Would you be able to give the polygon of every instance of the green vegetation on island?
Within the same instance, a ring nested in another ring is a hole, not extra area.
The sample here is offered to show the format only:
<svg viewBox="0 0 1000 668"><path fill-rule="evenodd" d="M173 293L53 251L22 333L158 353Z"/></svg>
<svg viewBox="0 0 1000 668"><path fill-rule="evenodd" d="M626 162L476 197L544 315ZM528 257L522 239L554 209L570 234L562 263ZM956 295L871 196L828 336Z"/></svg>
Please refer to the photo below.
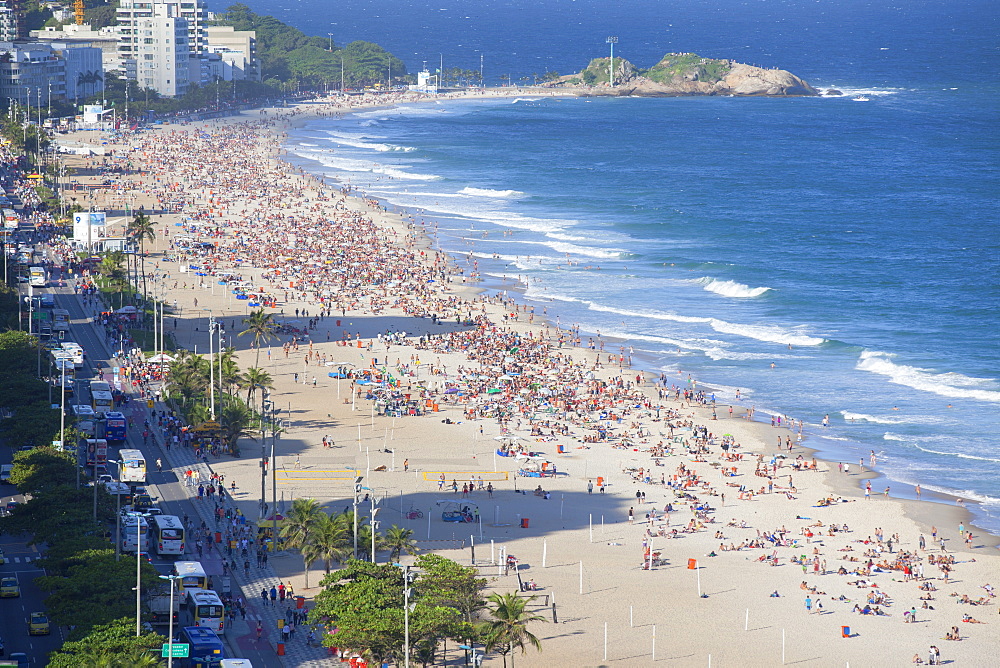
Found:
<svg viewBox="0 0 1000 668"><path fill-rule="evenodd" d="M560 78L556 85L569 86L582 86L594 89L592 94L633 95L765 95L774 96L819 94L809 84L785 70L760 68L724 59L706 58L693 53L668 53L655 64L647 69L637 67L625 58L615 57L613 64L613 81L611 57L595 58L577 74Z"/></svg>

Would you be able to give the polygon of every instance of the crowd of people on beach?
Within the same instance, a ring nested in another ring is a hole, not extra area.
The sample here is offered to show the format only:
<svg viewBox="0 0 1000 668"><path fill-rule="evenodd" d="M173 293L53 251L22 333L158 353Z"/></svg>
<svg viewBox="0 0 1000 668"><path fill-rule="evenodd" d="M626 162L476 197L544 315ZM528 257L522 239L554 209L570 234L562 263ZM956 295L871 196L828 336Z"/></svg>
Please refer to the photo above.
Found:
<svg viewBox="0 0 1000 668"><path fill-rule="evenodd" d="M716 397L691 379L646 376L631 370L623 347L617 354L583 341L577 330L534 321L532 309L501 293L455 292L453 286L476 283L475 267L462 268L424 242L420 221L407 214L392 213L343 184L328 184L279 161L282 119L262 115L259 120L193 129L169 129L136 139L129 152L105 159L113 167L141 167L145 193L156 200L161 212L183 207L186 233L199 243L176 243L170 255L178 265L197 264L203 279L189 278L191 289L220 278L250 283L260 302L275 302L283 327L302 317L309 322L290 333L280 353L324 369L332 364L348 383L353 399L387 400L369 381L420 399L460 409L465 420L496 420L501 434L512 438L503 454L532 454L530 443L574 442L572 449L617 448L642 461L622 467L621 474L639 487L627 519L642 542L641 569L656 570L664 554L661 540L679 541L696 534L715 535L709 558L745 558L728 553L750 551L759 565L788 566L823 581L829 595L803 582L810 612L826 613L822 605L882 618L901 606L878 585L890 577L913 583L915 605L906 610L903 621L914 622L917 609L933 611L933 581L947 582L960 563L952 554L931 554L925 546L901 549L908 540L873 527L871 536L860 540L859 528L798 516L799 526L756 526L747 510L765 494L789 503L799 498L798 480L824 470L815 460L793 455L795 434L782 432L769 452L753 451L717 429ZM424 319L435 333L415 336L390 329L365 339L346 322L351 315L401 314ZM347 370L344 360L314 349L319 329L359 355ZM169 444L185 443L187 428L171 415L160 415L156 425ZM992 604L993 588L985 584L985 596L954 593L957 603L974 606ZM140 359L128 372L142 383L156 378ZM451 484L452 493L467 496L484 488L481 476L477 484ZM796 421L774 415L771 427L795 429ZM815 505L820 508L836 507L848 501L831 495ZM441 357L461 353L464 361L451 367ZM663 505L645 500L655 490L668 498ZM724 526L716 517L724 509L730 519ZM925 566L936 568L940 575L925 574Z"/></svg>

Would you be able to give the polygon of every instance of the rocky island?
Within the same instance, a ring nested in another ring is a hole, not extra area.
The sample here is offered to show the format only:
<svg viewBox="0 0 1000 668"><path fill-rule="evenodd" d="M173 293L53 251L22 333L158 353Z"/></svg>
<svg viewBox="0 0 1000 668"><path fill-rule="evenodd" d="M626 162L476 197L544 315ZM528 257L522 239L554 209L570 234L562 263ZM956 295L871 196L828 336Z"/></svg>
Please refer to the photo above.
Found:
<svg viewBox="0 0 1000 668"><path fill-rule="evenodd" d="M800 78L785 70L761 68L724 59L705 58L692 53L669 53L649 69L639 69L626 59L616 57L613 62L614 72L613 81L610 80L611 58L596 58L583 70L577 74L564 76L548 84L553 87L573 89L580 95L647 96L653 97L722 95L737 96L813 96L821 93Z"/></svg>

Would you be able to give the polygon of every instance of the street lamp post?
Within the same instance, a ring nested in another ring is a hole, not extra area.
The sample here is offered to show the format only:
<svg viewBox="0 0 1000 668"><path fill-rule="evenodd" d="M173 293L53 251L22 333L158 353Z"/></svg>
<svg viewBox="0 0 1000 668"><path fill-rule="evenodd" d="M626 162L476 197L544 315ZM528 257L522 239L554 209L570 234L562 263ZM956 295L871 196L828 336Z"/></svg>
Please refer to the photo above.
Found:
<svg viewBox="0 0 1000 668"><path fill-rule="evenodd" d="M353 557L356 561L358 557L358 521L357 512L358 496L362 488L363 476L358 476L355 481L354 489L353 508L353 528L354 532L353 547Z"/></svg>
<svg viewBox="0 0 1000 668"><path fill-rule="evenodd" d="M121 497L120 493L116 493L116 508L115 553L116 562L120 560L121 546L122 541L120 524L121 510L120 504ZM119 465L118 461L109 459L108 462ZM97 484L96 477L94 482L95 488L95 500L96 498L96 488ZM137 545L137 551L141 551L141 545Z"/></svg>
<svg viewBox="0 0 1000 668"><path fill-rule="evenodd" d="M214 315L210 315L209 326L209 343L210 389L210 409L211 419L215 421L215 390L214 373L213 352L213 336L216 323Z"/></svg>
<svg viewBox="0 0 1000 668"><path fill-rule="evenodd" d="M374 506L374 498L373 496L372 517L370 518L371 532L371 560L372 564L376 564L376 530L379 524L375 519L376 516L380 509L375 507Z"/></svg>
<svg viewBox="0 0 1000 668"><path fill-rule="evenodd" d="M614 58L613 54L614 50L614 46L618 41L618 36L610 36L606 38L606 43L610 44L610 56L609 79L609 86L614 88Z"/></svg>
<svg viewBox="0 0 1000 668"><path fill-rule="evenodd" d="M141 558L142 552L141 548L142 544L141 538L142 524L136 521L137 538L136 567L136 637L141 636Z"/></svg>
<svg viewBox="0 0 1000 668"><path fill-rule="evenodd" d="M172 652L173 640L173 603L174 597L175 581L183 577L180 575L159 575L160 579L168 580L170 584L168 633L168 646L170 651L168 653L168 668L172 668L173 650Z"/></svg>
<svg viewBox="0 0 1000 668"><path fill-rule="evenodd" d="M329 37L330 43L330 49L329 49L332 54L333 50L333 33L327 33Z"/></svg>
<svg viewBox="0 0 1000 668"><path fill-rule="evenodd" d="M60 451L65 451L65 408L66 386L66 360L61 360L61 402L60 425Z"/></svg>
<svg viewBox="0 0 1000 668"><path fill-rule="evenodd" d="M261 519L266 518L266 513L265 509L266 501L267 458L266 428L265 416L273 407L273 403L269 399L269 393L262 387L261 429L262 452L260 465L261 469L261 486L260 515Z"/></svg>
<svg viewBox="0 0 1000 668"><path fill-rule="evenodd" d="M409 600L412 593L411 585L415 574L411 574L410 566L406 566L403 571L404 583L404 656L405 668L409 668L410 662L409 625L409 617L410 605Z"/></svg>

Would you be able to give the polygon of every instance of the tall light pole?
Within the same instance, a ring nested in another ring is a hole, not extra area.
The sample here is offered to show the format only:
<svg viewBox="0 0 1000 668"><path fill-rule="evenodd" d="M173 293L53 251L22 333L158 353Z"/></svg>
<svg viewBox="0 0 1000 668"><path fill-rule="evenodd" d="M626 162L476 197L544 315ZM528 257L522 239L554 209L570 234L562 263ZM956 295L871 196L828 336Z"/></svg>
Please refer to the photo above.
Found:
<svg viewBox="0 0 1000 668"><path fill-rule="evenodd" d="M609 86L613 88L615 84L614 81L614 46L618 41L618 36L610 36L606 38L606 43L610 44L610 56L609 79Z"/></svg>
<svg viewBox="0 0 1000 668"><path fill-rule="evenodd" d="M353 547L353 558L356 560L358 556L358 521L357 512L358 496L362 488L363 476L358 476L355 481L353 503L353 528L354 532Z"/></svg>
<svg viewBox="0 0 1000 668"><path fill-rule="evenodd" d="M173 642L173 603L174 597L175 581L183 577L180 575L159 575L160 579L168 580L170 584L169 609L168 613L169 617L168 630L168 646L170 651L168 653L168 668L172 668L172 664L173 652L172 648Z"/></svg>
<svg viewBox="0 0 1000 668"><path fill-rule="evenodd" d="M410 663L409 624L409 613L410 605L409 601L412 591L411 586L414 574L410 573L410 566L406 566L403 571L404 583L404 656L405 668L409 668Z"/></svg>
<svg viewBox="0 0 1000 668"><path fill-rule="evenodd" d="M215 421L215 393L214 370L213 354L214 331L216 324L214 315L210 315L209 326L209 345L210 349L209 354L210 378L210 409L211 419Z"/></svg>
<svg viewBox="0 0 1000 668"><path fill-rule="evenodd" d="M65 452L65 407L66 385L66 360L64 359L60 361L61 371L61 403L60 426L60 450Z"/></svg>
<svg viewBox="0 0 1000 668"><path fill-rule="evenodd" d="M330 43L330 49L329 49L332 54L333 50L333 33L327 33L329 37Z"/></svg>
<svg viewBox="0 0 1000 668"><path fill-rule="evenodd" d="M374 506L374 498L373 496L372 515L370 519L371 531L371 560L372 564L376 564L376 530L379 524L375 519L376 516L380 509L375 507Z"/></svg>
<svg viewBox="0 0 1000 668"><path fill-rule="evenodd" d="M266 519L266 513L265 508L266 502L267 457L266 446L266 431L265 416L273 407L273 403L269 399L270 394L262 386L261 431L262 453L260 466L261 466L261 486L260 515L261 519Z"/></svg>
<svg viewBox="0 0 1000 668"><path fill-rule="evenodd" d="M141 568L142 552L141 548L142 544L141 536L142 526L141 522L136 521L137 536L136 569L136 584L135 588L136 594L136 637L141 636Z"/></svg>
<svg viewBox="0 0 1000 668"><path fill-rule="evenodd" d="M115 554L116 562L120 560L121 548L122 541L120 523L121 513L120 503L121 495L116 491L116 515L115 544ZM108 462L119 466L120 462L109 459ZM137 545L137 551L141 551L141 545ZM97 482L95 476L95 499ZM119 474L119 480L121 477Z"/></svg>

